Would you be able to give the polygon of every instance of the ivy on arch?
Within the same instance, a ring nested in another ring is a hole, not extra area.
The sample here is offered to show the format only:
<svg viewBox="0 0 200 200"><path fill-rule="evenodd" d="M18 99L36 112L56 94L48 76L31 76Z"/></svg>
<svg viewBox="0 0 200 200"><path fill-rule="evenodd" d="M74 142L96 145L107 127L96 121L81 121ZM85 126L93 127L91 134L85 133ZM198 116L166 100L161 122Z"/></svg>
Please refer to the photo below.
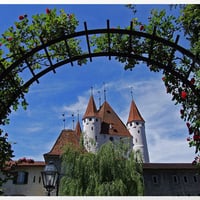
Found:
<svg viewBox="0 0 200 200"><path fill-rule="evenodd" d="M164 10L159 12L154 10L148 25L144 25L135 18L131 21L129 26L125 28L118 27L112 28L108 19L105 29L93 29L89 30L85 21L84 26L84 30L77 32L76 29L79 23L74 14L66 14L62 9L58 13L55 8L51 10L47 9L45 13L33 15L31 21L27 15L20 16L17 22L6 31L2 35L0 39L0 105L1 112L0 117L0 124L7 124L8 116L12 108L16 110L20 102L23 107L28 106L24 96L28 91L29 86L34 82L39 83L39 78L47 73L51 71L56 72L56 68L69 63L72 67L76 61L78 65L82 65L92 61L93 57L106 56L110 59L113 57L118 61L124 64L125 70L133 70L136 65L144 61L151 72L163 72L163 81L166 87L166 92L172 94L172 100L179 104L183 107L180 111L181 118L186 121L189 133L189 142L190 146L194 146L196 153L200 151L200 99L199 76L200 59L199 58L199 51L195 46L194 40L191 52L178 44L180 36L174 34L181 30L181 27L177 20L174 16L167 16ZM87 46L86 52L81 45L82 42L86 42Z"/></svg>

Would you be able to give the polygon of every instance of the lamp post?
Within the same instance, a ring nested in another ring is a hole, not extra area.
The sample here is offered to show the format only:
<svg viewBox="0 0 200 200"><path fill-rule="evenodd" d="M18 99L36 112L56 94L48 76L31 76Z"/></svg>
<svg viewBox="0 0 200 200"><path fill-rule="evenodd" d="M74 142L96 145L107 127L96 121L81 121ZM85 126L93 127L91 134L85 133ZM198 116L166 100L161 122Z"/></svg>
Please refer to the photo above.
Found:
<svg viewBox="0 0 200 200"><path fill-rule="evenodd" d="M51 161L45 166L44 171L41 172L43 184L46 189L48 193L48 196L50 196L50 192L56 188L57 189L56 194L57 196L58 192L58 180L59 182L58 178L59 176L58 171L56 167L52 161Z"/></svg>

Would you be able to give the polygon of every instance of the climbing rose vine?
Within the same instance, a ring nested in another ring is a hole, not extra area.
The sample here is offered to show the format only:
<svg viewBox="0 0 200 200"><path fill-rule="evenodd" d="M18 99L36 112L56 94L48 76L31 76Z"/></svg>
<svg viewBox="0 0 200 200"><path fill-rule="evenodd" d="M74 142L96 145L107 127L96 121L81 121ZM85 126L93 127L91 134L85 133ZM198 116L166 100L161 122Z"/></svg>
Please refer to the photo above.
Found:
<svg viewBox="0 0 200 200"><path fill-rule="evenodd" d="M25 14L19 16L17 21L6 31L2 35L0 39L0 66L1 64L0 73L1 73L10 66L32 50L32 49L36 49L40 46L45 44L64 35L68 35L74 33L78 24L78 20L76 19L74 14L67 14L62 10L58 13L55 8L51 10L47 8L46 12L32 16L32 20ZM12 94L16 91L21 89L24 82L20 75L21 71L29 70L33 75L35 70L39 70L62 60L69 58L69 56L79 55L80 55L82 51L78 39L71 38L67 42L61 41L53 44L48 47L48 55L44 50L36 53L31 57L24 58L24 59L14 71L10 72L10 77L5 77L2 82L3 84L0 85L0 96L4 98L2 98L2 104L0 105L1 113L1 119L0 124L4 124L8 123L7 115L11 112L11 108L6 108L7 102L12 102L12 107L15 111L18 107L19 103L26 109L27 103L25 99L24 94L28 92L28 88L24 88L24 89L21 93L17 99L13 99ZM79 64L85 63L85 60L79 60ZM70 49L70 53L65 49ZM48 63L53 62L55 63Z"/></svg>
<svg viewBox="0 0 200 200"><path fill-rule="evenodd" d="M195 147L195 153L200 151L200 79L199 61L200 45L199 39L200 21L200 8L196 5L187 5L182 7L180 16L167 15L165 10L160 11L153 9L146 25L135 18L132 19L132 26L126 27L126 30L153 35L166 41L176 43L176 36L181 30L190 43L190 50L196 57L198 62L193 61L191 58L181 54L175 53L173 48L156 39L153 40L147 37L132 35L131 40L129 34L116 34L115 31L122 28L118 27L110 28L108 33L97 35L89 36L89 42L94 53L105 52L110 52L112 53L121 52L130 56L115 56L116 60L124 64L125 70L132 70L134 67L142 62L139 58L144 57L148 58L147 65L150 71L163 73L162 81L166 87L166 92L172 95L172 100L177 104L181 105L180 116L187 125L189 134L191 138L188 145ZM0 106L1 114L1 119L0 124L4 124L8 123L8 116L12 109L16 110L20 103L25 109L27 105L25 98L25 93L28 92L28 88L23 88L24 81L20 76L23 71L30 71L34 77L34 72L44 69L58 62L72 58L76 58L78 65L86 64L87 59L80 59L80 56L87 52L83 52L81 45L81 40L74 37L67 40L59 39L67 35L74 34L79 23L74 14L66 13L61 9L59 13L54 9L47 8L44 13L35 15L31 18L26 14L21 14L15 23L3 33L0 39L0 74L7 69L14 63L19 62L19 65L14 70L10 71L9 76L5 76L1 82L0 87L0 94L1 102ZM16 98L14 98L16 91L20 91L20 95ZM35 51L33 56L27 56L30 52ZM6 107L12 102L12 108ZM36 51L37 49L41 49L40 51Z"/></svg>

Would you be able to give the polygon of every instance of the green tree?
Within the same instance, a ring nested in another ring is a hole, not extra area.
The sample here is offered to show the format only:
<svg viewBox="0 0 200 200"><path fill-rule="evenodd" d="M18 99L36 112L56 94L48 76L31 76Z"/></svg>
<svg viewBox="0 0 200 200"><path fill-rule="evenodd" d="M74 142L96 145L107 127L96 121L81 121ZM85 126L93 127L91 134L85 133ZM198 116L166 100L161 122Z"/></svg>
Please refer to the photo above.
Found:
<svg viewBox="0 0 200 200"><path fill-rule="evenodd" d="M61 180L60 195L85 196L132 196L143 195L142 163L139 159L137 160L135 155L133 152L129 152L129 156L127 159L127 146L121 143L113 143L109 142L104 144L96 154L85 152L83 148L75 148L71 145L67 145L65 152L62 157L62 171L64 175Z"/></svg>
<svg viewBox="0 0 200 200"><path fill-rule="evenodd" d="M27 15L20 16L17 22L2 34L0 41L0 75L14 63L19 63L19 65L0 81L0 125L4 125L9 122L8 117L12 110L17 110L18 106L22 105L25 109L28 104L25 99L25 95L29 89L23 87L24 82L21 76L21 72L27 70L34 74L34 71L43 69L51 65L51 61L58 62L71 57L78 57L83 54L79 40L72 38L66 41L60 40L48 46L48 55L43 48L31 56L27 56L26 60L21 58L45 44L48 44L62 36L75 33L77 27L79 23L74 14L67 14L62 10L58 13L55 8L51 10L47 9L45 13L33 15L31 21ZM168 65L173 69L177 71L180 76L185 77L187 85L173 75L160 68L159 66L149 65L149 69L154 72L163 72L163 80L168 93L172 94L172 100L183 107L180 111L182 119L186 121L189 133L189 145L196 148L195 153L200 152L200 100L199 96L200 82L200 74L199 65L195 63L191 63L192 61L184 56L177 58L177 56L169 53L173 50L159 42L154 42L151 54L151 59L156 60L162 60L163 64ZM190 49L197 58L199 58L200 44L199 38L200 20L200 5L183 5L179 16L167 15L165 10L152 10L147 25L140 22L137 18L133 18L133 30L141 31L152 34L156 25L156 35L170 41L175 41L173 36L181 31L185 34L185 38L190 42ZM132 47L130 48L128 35L114 34L110 33L110 52L117 51L141 56L150 53L147 51L152 46L152 42L149 38L143 39L136 37L132 37ZM108 40L107 33L90 38L90 42L93 46L94 52L108 51ZM124 68L132 70L139 62L136 59L123 57L115 57L118 61L124 63ZM137 6L130 6L135 16ZM88 60L78 60L78 64L84 64ZM130 26L126 28L130 30ZM23 62L19 62L20 58Z"/></svg>
<svg viewBox="0 0 200 200"><path fill-rule="evenodd" d="M2 188L3 183L5 183L9 178L10 173L9 168L11 167L9 163L10 160L11 162L11 158L14 157L13 152L11 145L11 144L8 140L8 134L6 133L4 134L0 129L0 174L1 172L0 181L0 196L3 193Z"/></svg>

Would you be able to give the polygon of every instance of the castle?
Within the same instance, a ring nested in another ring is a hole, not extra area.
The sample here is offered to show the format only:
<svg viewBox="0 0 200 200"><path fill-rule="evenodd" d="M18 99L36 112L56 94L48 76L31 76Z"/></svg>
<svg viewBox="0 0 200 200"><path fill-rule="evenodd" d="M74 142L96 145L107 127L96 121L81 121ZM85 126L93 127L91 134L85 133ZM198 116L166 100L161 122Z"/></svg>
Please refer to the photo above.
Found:
<svg viewBox="0 0 200 200"><path fill-rule="evenodd" d="M130 108L129 116L127 121L126 126L124 124L112 108L107 101L102 104L98 110L97 110L95 102L93 97L91 94L87 107L86 111L83 117L83 133L84 145L87 151L96 152L100 147L100 146L108 141L118 141L124 139L129 139L131 147L134 151L141 152L143 162L148 163L149 161L149 157L146 139L145 130L145 122L140 113L133 99Z"/></svg>
<svg viewBox="0 0 200 200"><path fill-rule="evenodd" d="M67 143L71 143L75 146L79 146L81 137L83 136L83 143L86 150L95 153L101 146L103 144L108 141L118 141L122 140L129 141L130 146L133 151L140 151L143 162L144 196L181 196L190 195L195 196L200 195L200 178L195 167L190 163L150 163L145 132L145 122L138 109L133 99L132 99L126 125L121 120L106 100L104 102L98 110L96 106L93 95L91 95L85 112L82 119L82 129L79 120L78 120L74 130L70 129L63 129L49 152L44 154L45 162L41 161L36 161L30 162L24 158L16 165L14 170L17 175L17 179L13 181L11 180L4 185L4 195L19 195L38 196L46 195L46 192L42 184L41 177L41 172L46 164L53 161L60 173L61 169L61 156L63 152L63 148ZM56 195L55 191L50 195Z"/></svg>

